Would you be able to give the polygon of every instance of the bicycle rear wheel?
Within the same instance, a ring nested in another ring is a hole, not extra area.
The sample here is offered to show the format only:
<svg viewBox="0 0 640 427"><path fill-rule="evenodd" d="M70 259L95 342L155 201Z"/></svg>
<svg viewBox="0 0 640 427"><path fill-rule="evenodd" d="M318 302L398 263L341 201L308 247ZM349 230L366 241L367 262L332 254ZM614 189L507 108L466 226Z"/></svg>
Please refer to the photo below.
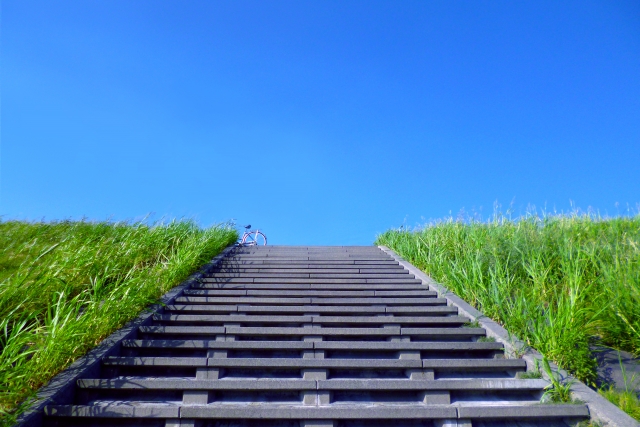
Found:
<svg viewBox="0 0 640 427"><path fill-rule="evenodd" d="M247 233L243 236L242 244L246 246L263 245L267 245L267 240L266 236L262 233L258 231L255 232Z"/></svg>

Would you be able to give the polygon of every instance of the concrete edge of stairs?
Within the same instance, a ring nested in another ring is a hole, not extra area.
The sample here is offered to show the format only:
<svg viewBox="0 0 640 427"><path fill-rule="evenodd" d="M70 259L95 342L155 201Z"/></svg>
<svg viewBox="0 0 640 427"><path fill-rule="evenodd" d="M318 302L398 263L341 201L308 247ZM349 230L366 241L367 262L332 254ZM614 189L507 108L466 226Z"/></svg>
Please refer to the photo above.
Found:
<svg viewBox="0 0 640 427"><path fill-rule="evenodd" d="M236 245L232 244L180 284L173 288L160 298L159 303L151 306L146 309L137 317L105 339L97 346L60 373L38 391L29 408L18 417L14 427L39 427L43 425L44 407L51 404L64 404L69 400L78 379L92 377L92 374L100 369L100 363L103 358L110 356L120 348L120 344L134 335L140 326L144 326L151 323L154 315L162 306L174 303L175 299L182 295L183 291L216 267L219 262L235 249Z"/></svg>
<svg viewBox="0 0 640 427"><path fill-rule="evenodd" d="M524 352L522 358L526 361L528 370L534 369L536 359L542 359L542 355L537 351L511 335L501 325L489 318L466 302L461 298L417 268L386 246L377 246L383 251L398 262L425 285L438 292L439 296L458 308L460 315L468 316L473 321L477 321L486 331L487 336L493 337L499 342L503 344L507 354L516 354ZM606 426L615 427L639 427L640 423L583 383L570 375L564 370L559 369L557 365L550 363L551 369L563 378L575 381L571 388L573 397L585 403L589 409L592 420L600 422ZM549 380L548 376L543 372L543 378Z"/></svg>

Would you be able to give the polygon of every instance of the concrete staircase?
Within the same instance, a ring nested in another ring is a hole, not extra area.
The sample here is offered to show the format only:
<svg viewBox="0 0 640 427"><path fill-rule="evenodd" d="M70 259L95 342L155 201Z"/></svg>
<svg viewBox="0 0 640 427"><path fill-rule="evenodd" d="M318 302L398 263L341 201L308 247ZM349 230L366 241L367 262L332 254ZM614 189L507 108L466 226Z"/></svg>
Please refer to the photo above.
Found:
<svg viewBox="0 0 640 427"><path fill-rule="evenodd" d="M137 338L124 341L119 355L103 359L100 378L78 380L74 404L45 407L45 425L146 426L323 426L450 426L557 426L571 424L589 418L586 405L538 404L546 381L539 379L517 379L517 373L526 371L524 360L504 358L502 344L484 340L485 330L464 325L469 321L390 257L376 247L290 247L269 246L237 249L220 264L218 270L155 315L153 325L140 327Z"/></svg>

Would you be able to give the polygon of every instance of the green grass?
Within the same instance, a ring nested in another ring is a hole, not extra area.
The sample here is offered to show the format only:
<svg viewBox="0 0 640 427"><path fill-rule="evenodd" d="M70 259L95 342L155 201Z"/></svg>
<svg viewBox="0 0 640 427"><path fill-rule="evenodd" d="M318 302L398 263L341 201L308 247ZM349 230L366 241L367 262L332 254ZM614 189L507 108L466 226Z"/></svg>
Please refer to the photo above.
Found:
<svg viewBox="0 0 640 427"><path fill-rule="evenodd" d="M636 391L640 385L640 378L634 374L631 376L628 375L619 353L619 362L623 379L624 389L617 389L612 385L602 387L598 392L604 397L612 403L618 406L628 414L637 420L640 420L640 400Z"/></svg>
<svg viewBox="0 0 640 427"><path fill-rule="evenodd" d="M386 245L506 328L510 332L586 383L593 385L596 379L596 365L589 346L596 340L602 344L640 354L640 215L607 219L586 215L550 216L542 218L532 216L514 221L497 215L492 222L443 221L415 231L390 230L377 237L376 244Z"/></svg>
<svg viewBox="0 0 640 427"><path fill-rule="evenodd" d="M600 394L612 403L619 407L636 420L640 420L640 402L636 393L629 390L616 390L613 386L599 390Z"/></svg>
<svg viewBox="0 0 640 427"><path fill-rule="evenodd" d="M77 222L35 223L8 221L0 223L0 422L7 426L27 405L26 399L32 397L37 389L109 335L137 316L142 310L184 279L238 238L237 230L225 225L204 229L189 221L176 221L166 224L146 225L142 223Z"/></svg>
<svg viewBox="0 0 640 427"><path fill-rule="evenodd" d="M545 357L542 361L542 366L550 382L546 388L545 386L545 391L541 399L541 402L557 403L572 403L573 401L571 391L571 387L575 380L573 379L569 380L565 380L557 373L552 371L549 362Z"/></svg>
<svg viewBox="0 0 640 427"><path fill-rule="evenodd" d="M480 328L481 326L478 320L474 320L466 323L461 326L464 328Z"/></svg>

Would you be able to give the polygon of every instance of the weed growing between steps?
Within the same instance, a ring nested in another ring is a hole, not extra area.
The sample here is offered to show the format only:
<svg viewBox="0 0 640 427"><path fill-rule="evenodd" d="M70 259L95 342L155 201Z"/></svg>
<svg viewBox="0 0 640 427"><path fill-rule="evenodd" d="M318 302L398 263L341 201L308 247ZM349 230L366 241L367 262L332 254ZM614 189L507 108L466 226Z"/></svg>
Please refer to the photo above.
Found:
<svg viewBox="0 0 640 427"><path fill-rule="evenodd" d="M149 226L142 223L98 223L82 222L33 223L10 221L0 224L0 421L8 425L25 406L20 404L54 376L109 335L137 316L143 309L179 283L238 238L236 230L226 225L203 229L187 220Z"/></svg>
<svg viewBox="0 0 640 427"><path fill-rule="evenodd" d="M549 362L546 358L542 358L542 364L543 368L550 382L550 383L546 388L541 400L542 402L559 403L572 403L571 387L575 380L563 380L560 375L552 371Z"/></svg>
<svg viewBox="0 0 640 427"><path fill-rule="evenodd" d="M596 364L589 347L596 339L609 346L640 354L640 216L605 219L588 215L529 217L515 221L496 214L493 221L487 223L475 222L443 221L415 231L390 230L377 237L376 244L387 246L421 269L546 356L585 382L594 385L596 378Z"/></svg>
<svg viewBox="0 0 640 427"><path fill-rule="evenodd" d="M543 378L540 364L541 360L542 359L535 358L534 361L535 364L533 369L532 370L528 370L524 372L520 372L516 374L516 377L520 379L539 379Z"/></svg>

